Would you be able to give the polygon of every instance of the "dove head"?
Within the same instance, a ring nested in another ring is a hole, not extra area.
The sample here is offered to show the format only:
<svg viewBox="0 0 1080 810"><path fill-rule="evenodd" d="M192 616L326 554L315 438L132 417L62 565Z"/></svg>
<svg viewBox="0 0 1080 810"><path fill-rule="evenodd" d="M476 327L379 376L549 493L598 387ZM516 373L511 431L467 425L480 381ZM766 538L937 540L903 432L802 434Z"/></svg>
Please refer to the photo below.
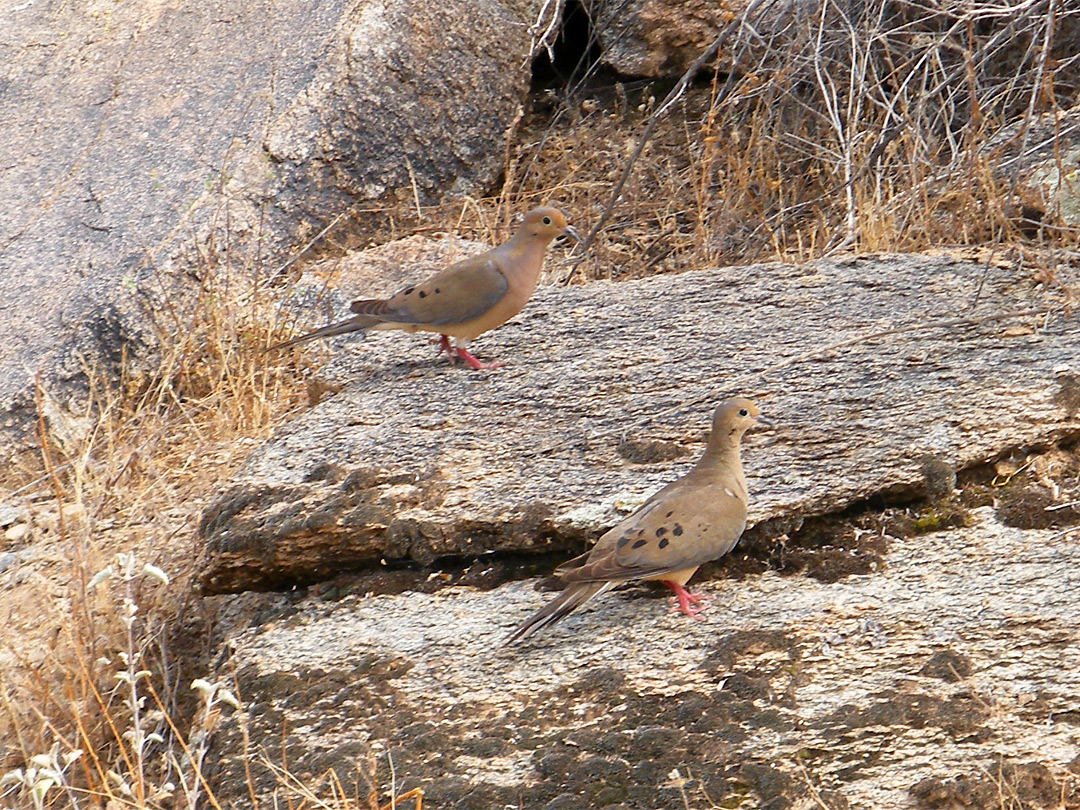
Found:
<svg viewBox="0 0 1080 810"><path fill-rule="evenodd" d="M738 444L743 434L749 429L758 424L765 425L769 424L759 416L759 410L754 403L744 397L734 397L720 404L715 411L713 416L712 429L709 439L709 445L727 446L731 444Z"/></svg>
<svg viewBox="0 0 1080 810"><path fill-rule="evenodd" d="M569 225L564 214L559 209L552 207L541 207L527 213L516 235L540 240L545 244L560 235L564 234L571 237L580 242L580 238L575 229Z"/></svg>

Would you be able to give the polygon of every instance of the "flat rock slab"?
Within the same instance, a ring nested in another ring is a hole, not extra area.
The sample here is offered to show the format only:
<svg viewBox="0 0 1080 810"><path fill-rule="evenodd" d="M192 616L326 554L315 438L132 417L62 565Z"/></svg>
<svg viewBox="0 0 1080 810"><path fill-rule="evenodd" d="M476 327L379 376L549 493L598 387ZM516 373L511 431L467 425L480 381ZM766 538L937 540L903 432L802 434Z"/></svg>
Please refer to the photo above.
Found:
<svg viewBox="0 0 1080 810"><path fill-rule="evenodd" d="M233 598L226 670L246 705L217 726L205 767L222 807L245 804L251 791L265 806L285 806L296 785L327 786L329 769L364 799L370 763L376 763L380 805L388 802L392 766L398 793L422 786L425 806L462 810L616 807L628 810L681 807L854 808L1001 807L1000 796L1015 796L1017 807L1080 806L1076 774L1080 736L1080 615L1075 608L1080 550L1075 534L1004 528L982 507L970 527L893 542L882 571L832 584L773 574L705 584L714 601L701 623L667 613L666 600L644 599L640 587L607 594L539 637L500 650L500 638L546 598L522 582L485 592L453 586L437 593L345 598L338 602L250 594ZM262 614L242 616L241 605L261 601ZM288 764L288 778L267 765Z"/></svg>
<svg viewBox="0 0 1080 810"><path fill-rule="evenodd" d="M343 352L324 372L329 384L344 386L256 450L202 521L206 550L201 582L208 593L281 588L392 559L432 563L436 558L570 548L610 526L663 484L685 471L700 452L711 410L720 399L742 392L756 399L777 429L748 436L744 455L751 491L751 519L761 530L786 531L808 516L834 513L873 495L916 496L925 488L920 469L928 453L956 469L981 464L1011 448L1055 441L1080 431L1068 391L1077 384L1080 319L1062 313L941 326L954 317L995 318L1003 313L1059 309L1060 291L1048 291L1017 272L938 257L882 256L795 266L775 264L717 269L629 282L541 289L518 319L473 344L480 358L503 360L504 368L480 373L444 363L424 336L377 333Z"/></svg>

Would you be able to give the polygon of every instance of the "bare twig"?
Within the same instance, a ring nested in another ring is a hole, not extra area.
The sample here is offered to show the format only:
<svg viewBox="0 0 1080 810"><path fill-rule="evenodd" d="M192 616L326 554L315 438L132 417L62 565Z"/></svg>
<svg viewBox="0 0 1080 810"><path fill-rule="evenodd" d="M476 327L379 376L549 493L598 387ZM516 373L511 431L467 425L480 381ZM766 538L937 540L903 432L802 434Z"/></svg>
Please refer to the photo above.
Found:
<svg viewBox="0 0 1080 810"><path fill-rule="evenodd" d="M650 116L647 125L631 155L627 160L619 179L613 188L605 209L581 244L578 258L565 278L564 283L568 282L574 270L585 258L587 251L610 216L637 161L660 121L683 95L693 78L709 61L715 57L724 41L753 14L761 7L770 5L776 0L754 0L742 14L725 26L714 40L699 56L683 74L675 86Z"/></svg>
<svg viewBox="0 0 1080 810"><path fill-rule="evenodd" d="M529 27L529 31L531 38L529 53L521 65L523 69L529 66L536 57L538 50L542 48L546 51L550 60L554 63L554 41L557 36L558 29L563 17L564 0L544 0L534 24Z"/></svg>

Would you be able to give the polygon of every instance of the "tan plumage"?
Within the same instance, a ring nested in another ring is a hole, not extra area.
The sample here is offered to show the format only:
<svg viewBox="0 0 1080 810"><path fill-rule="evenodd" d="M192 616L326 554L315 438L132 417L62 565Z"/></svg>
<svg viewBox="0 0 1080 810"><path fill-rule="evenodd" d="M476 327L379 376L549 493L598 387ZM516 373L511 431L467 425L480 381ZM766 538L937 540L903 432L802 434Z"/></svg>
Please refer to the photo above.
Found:
<svg viewBox="0 0 1080 810"><path fill-rule="evenodd" d="M387 299L355 300L350 307L356 316L273 346L271 350L290 346L313 339L371 329L436 332L441 335L441 345L453 362L455 355L475 368L493 368L496 364L482 364L467 351L468 343L481 334L501 325L521 311L535 290L542 269L547 245L562 233L578 239L576 231L568 225L563 212L551 207L542 207L529 212L510 240L477 256L453 264L422 282L405 288ZM449 337L456 338L456 349L451 350Z"/></svg>
<svg viewBox="0 0 1080 810"><path fill-rule="evenodd" d="M555 573L569 587L508 635L507 644L556 622L597 595L627 580L659 580L674 590L681 612L697 617L703 597L686 591L683 587L700 565L727 554L736 544L746 525L748 495L740 457L740 444L743 433L757 423L765 424L753 402L737 396L721 404L714 412L711 432L703 456L687 474L656 492L638 510L604 534L590 550L560 566Z"/></svg>

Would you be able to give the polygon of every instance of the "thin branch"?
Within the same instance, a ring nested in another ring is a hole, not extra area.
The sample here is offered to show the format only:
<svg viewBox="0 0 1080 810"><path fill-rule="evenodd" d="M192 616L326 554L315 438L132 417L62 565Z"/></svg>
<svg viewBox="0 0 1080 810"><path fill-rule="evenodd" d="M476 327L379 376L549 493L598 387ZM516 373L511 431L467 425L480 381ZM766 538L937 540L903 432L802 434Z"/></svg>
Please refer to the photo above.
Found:
<svg viewBox="0 0 1080 810"><path fill-rule="evenodd" d="M659 122L683 95L692 80L703 66L715 57L720 47L730 34L763 5L771 5L776 0L754 0L741 15L730 22L682 75L675 86L651 115L634 151L627 160L621 175L613 188L607 204L601 215L581 244L576 261L571 265L571 269L563 281L568 282L577 266L584 261L587 251L609 218L636 163Z"/></svg>

